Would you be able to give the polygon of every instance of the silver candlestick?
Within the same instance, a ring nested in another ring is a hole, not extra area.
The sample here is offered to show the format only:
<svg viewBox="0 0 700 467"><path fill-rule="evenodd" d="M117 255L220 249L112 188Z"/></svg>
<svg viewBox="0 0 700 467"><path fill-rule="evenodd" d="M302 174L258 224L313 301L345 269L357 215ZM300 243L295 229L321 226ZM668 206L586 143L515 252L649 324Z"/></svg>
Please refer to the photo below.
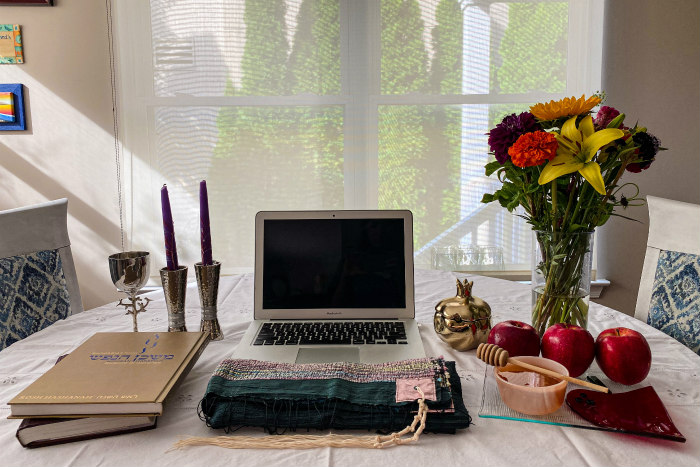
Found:
<svg viewBox="0 0 700 467"><path fill-rule="evenodd" d="M200 262L195 264L195 273L199 291L200 301L202 312L200 327L200 331L208 333L211 340L215 341L222 340L224 336L219 323L217 315L217 307L218 289L221 263L215 261L210 265L204 265Z"/></svg>
<svg viewBox="0 0 700 467"><path fill-rule="evenodd" d="M168 314L168 332L186 332L185 313L185 304L187 281L187 266L179 266L176 270L171 270L164 268L160 269L160 274L164 292Z"/></svg>
<svg viewBox="0 0 700 467"><path fill-rule="evenodd" d="M146 310L146 306L152 300L148 298L142 299L137 296L138 291L145 285L149 278L150 260L149 252L141 251L129 251L114 254L109 256L109 264L111 280L119 291L126 293L130 302L124 302L125 299L120 299L117 305L125 307L126 313L132 315L134 332L138 332L137 318L138 314Z"/></svg>

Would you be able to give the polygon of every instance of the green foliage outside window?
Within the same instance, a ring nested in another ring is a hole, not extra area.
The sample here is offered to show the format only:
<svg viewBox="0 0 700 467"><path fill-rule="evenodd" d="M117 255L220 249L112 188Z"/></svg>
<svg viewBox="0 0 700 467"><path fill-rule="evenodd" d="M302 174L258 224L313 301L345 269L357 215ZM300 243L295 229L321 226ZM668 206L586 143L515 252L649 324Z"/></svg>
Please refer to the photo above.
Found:
<svg viewBox="0 0 700 467"><path fill-rule="evenodd" d="M507 25L499 45L491 50L491 90L495 93L517 94L531 91L554 92L564 92L566 87L568 28L568 4L564 2L553 2L538 4L516 3L509 5ZM489 128L493 128L508 114L522 112L528 110L530 104L502 104L489 106Z"/></svg>
<svg viewBox="0 0 700 467"><path fill-rule="evenodd" d="M232 220L248 218L264 201L269 208L284 207L340 209L344 204L343 134L344 110L341 106L222 107L217 117L218 137L210 176L234 186L243 199L227 200ZM381 105L378 110L379 209L411 209L414 214L414 245L416 250L459 220L462 107L441 105ZM297 27L290 45L287 39L285 20L286 8L284 0L245 0L246 42L242 59L240 84L227 83L225 96L324 95L342 95L340 73L340 24L337 0L302 0L297 18ZM435 11L435 25L428 45L424 39L424 25L418 0L381 0L381 93L385 95L428 94L461 94L463 77L463 18L459 0L440 0ZM509 4L508 21L498 43L492 43L490 80L492 93L520 93L535 90L559 92L566 88L567 3L526 4ZM302 187L315 186L313 206L308 205L309 192L279 194L278 182L291 176ZM524 104L490 106L490 127L505 114L526 109ZM224 227L236 229L235 222Z"/></svg>
<svg viewBox="0 0 700 467"><path fill-rule="evenodd" d="M492 67L492 76L495 75L492 86L498 93L521 93L530 91L563 92L566 88L566 78L568 7L567 3L561 2L540 4L514 3L509 6L507 27L504 32L500 47L492 52L500 56L502 63L498 68Z"/></svg>
<svg viewBox="0 0 700 467"><path fill-rule="evenodd" d="M426 206L424 201L428 193L426 165L428 156L427 113L423 107L412 105L380 106L378 112L379 209L410 209L414 216L414 240L416 248L424 241L425 235ZM428 58L422 36L424 28L417 0L381 0L381 89L383 94L426 93L428 84L427 75Z"/></svg>
<svg viewBox="0 0 700 467"><path fill-rule="evenodd" d="M390 209L410 209L414 215L414 245L417 250L459 220L460 204L460 168L461 106L404 106L380 106L379 114L379 207ZM436 25L431 32L432 59L429 68L426 45L423 39L424 25L417 0L383 0L381 8L382 28L381 88L384 94L426 93L431 94L460 94L462 87L462 44L463 30L461 9L457 0L441 0L436 7Z"/></svg>
<svg viewBox="0 0 700 467"><path fill-rule="evenodd" d="M241 182L251 203L264 199L274 187L264 181L301 172L302 180L323 185L321 192L329 196L322 203L327 208L340 208L343 204L342 110L338 107L264 107L222 107L218 118L219 138L214 153L215 158L234 159L244 178ZM337 2L332 0L305 0L301 5L291 50L286 38L285 3L280 0L246 0L245 8L246 40L241 66L242 73L241 86L237 90L229 81L225 95L253 95L336 94L340 92L339 23ZM255 176L255 165L267 174L262 182ZM305 207L301 198L299 208Z"/></svg>

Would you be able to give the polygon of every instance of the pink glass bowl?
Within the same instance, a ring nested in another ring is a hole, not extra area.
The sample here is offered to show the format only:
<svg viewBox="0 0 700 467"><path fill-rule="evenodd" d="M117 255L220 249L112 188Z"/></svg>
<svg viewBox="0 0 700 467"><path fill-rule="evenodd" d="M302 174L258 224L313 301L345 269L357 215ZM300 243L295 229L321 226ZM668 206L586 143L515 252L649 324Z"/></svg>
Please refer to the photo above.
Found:
<svg viewBox="0 0 700 467"><path fill-rule="evenodd" d="M494 367L494 373L501 398L508 407L518 412L530 415L544 415L552 413L559 409L565 400L567 382L563 380L550 386L534 387L514 384L505 380L499 376L499 372L512 372L523 371L523 369L514 365L509 364L504 367ZM568 371L564 366L552 360L541 357L527 356L519 356L518 360L569 376Z"/></svg>

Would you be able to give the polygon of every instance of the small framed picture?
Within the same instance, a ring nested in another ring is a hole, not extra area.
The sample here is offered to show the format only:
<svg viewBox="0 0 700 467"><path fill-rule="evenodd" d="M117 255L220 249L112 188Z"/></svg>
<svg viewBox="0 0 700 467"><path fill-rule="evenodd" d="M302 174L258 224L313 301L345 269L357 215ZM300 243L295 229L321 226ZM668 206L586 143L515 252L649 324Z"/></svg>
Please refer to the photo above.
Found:
<svg viewBox="0 0 700 467"><path fill-rule="evenodd" d="M23 95L23 84L0 84L0 131L22 130L26 130Z"/></svg>
<svg viewBox="0 0 700 467"><path fill-rule="evenodd" d="M0 24L0 64L19 64L24 63L22 41L20 25L16 24Z"/></svg>

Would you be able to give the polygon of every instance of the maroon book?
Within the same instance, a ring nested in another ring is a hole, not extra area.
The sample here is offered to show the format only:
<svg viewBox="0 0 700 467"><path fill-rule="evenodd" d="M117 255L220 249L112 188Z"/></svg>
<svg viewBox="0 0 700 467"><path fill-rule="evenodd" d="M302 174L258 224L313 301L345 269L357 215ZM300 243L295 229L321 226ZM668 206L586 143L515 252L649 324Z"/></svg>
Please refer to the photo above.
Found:
<svg viewBox="0 0 700 467"><path fill-rule="evenodd" d="M157 416L131 416L129 417L105 417L61 418L41 418L23 419L16 433L17 438L23 447L33 448L53 445L147 430L155 428L157 423ZM57 360L57 364L68 355L61 355Z"/></svg>
<svg viewBox="0 0 700 467"><path fill-rule="evenodd" d="M16 434L18 440L24 447L33 448L84 440L153 429L156 427L157 417L153 416L133 417L96 417L74 418L42 418L24 419L21 423Z"/></svg>

